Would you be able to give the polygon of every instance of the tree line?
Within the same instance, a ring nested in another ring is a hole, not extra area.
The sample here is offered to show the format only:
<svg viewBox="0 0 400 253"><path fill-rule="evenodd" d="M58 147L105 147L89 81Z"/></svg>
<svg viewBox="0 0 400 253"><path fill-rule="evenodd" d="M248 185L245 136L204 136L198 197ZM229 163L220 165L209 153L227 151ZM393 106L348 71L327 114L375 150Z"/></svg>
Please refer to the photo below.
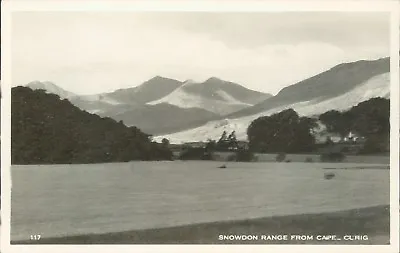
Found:
<svg viewBox="0 0 400 253"><path fill-rule="evenodd" d="M90 163L123 162L133 160L172 160L172 152L164 145L151 141L151 136L134 127L127 127L121 122L117 122L110 118L102 118L97 115L89 113L78 108L65 99L61 100L59 96L52 94L47 94L42 90L32 90L26 87L14 87L12 91L12 147L12 164L19 164Z"/></svg>
<svg viewBox="0 0 400 253"><path fill-rule="evenodd" d="M129 127L110 118L105 118L83 111L65 99L61 100L59 96L52 94L48 94L42 90L34 90L24 87L14 87L12 92L12 164L88 163L122 162L134 160L173 160L173 154L169 147L169 142L166 138L160 143L154 142L149 134L144 133L136 127ZM204 148L190 148L181 153L179 159L198 159L211 160L215 151L233 151L235 155L229 159L242 161L255 159L253 153L302 153L315 152L318 148L314 131L318 126L318 121L325 125L328 133L336 133L344 137L350 131L358 133L366 138L366 142L362 152L369 153L384 152L388 148L390 125L389 115L390 109L390 100L382 98L374 98L357 105L344 112L332 110L315 117L301 117L294 109L289 109L267 116L260 117L252 121L247 130L248 145L243 145L237 139L235 131L229 133L224 131L218 140L209 140Z"/></svg>
<svg viewBox="0 0 400 253"><path fill-rule="evenodd" d="M346 111L341 112L336 110L332 110L315 117L301 117L294 109L289 109L267 116L260 117L252 121L247 130L248 148L250 151L260 153L305 153L316 152L321 146L316 140L316 132L319 127L318 121L326 126L326 134L338 134L343 138L351 132L356 133L366 139L365 144L360 151L360 153L366 154L387 152L390 138L390 100L383 98L372 98L372 99L362 102ZM209 140L205 149L207 151L221 151L236 150L238 147L238 142L234 131L228 136L225 130L218 141L213 140ZM323 146L332 145L328 136L326 142Z"/></svg>
<svg viewBox="0 0 400 253"><path fill-rule="evenodd" d="M360 152L365 154L372 153L380 153L388 150L390 139L390 100L385 98L378 97L362 102L346 111L342 112L335 110L331 110L320 115L319 119L326 127L328 132L338 134L342 137L345 137L350 131L366 138L366 141L364 147Z"/></svg>

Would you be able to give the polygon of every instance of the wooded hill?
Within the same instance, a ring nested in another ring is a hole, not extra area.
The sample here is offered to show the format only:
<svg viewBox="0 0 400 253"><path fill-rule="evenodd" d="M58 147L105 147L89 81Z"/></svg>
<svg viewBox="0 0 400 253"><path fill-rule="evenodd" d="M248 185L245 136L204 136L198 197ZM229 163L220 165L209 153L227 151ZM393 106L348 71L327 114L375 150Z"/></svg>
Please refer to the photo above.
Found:
<svg viewBox="0 0 400 253"><path fill-rule="evenodd" d="M61 100L57 95L47 94L42 90L34 90L24 87L14 87L12 91L12 164L56 164L121 162L133 160L172 160L172 153L166 146L151 141L150 136L135 127L127 127L121 121L117 122L110 118L102 118L97 115L89 113L78 108L65 99Z"/></svg>

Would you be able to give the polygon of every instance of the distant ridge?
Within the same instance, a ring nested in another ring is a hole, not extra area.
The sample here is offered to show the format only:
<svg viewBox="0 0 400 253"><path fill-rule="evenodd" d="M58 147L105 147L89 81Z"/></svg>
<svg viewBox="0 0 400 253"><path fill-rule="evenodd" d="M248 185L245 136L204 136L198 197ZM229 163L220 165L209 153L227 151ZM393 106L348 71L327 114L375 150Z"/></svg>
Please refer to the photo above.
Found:
<svg viewBox="0 0 400 253"><path fill-rule="evenodd" d="M246 108L250 107L259 102L271 97L273 95L251 90L232 82L228 82L215 77L211 77L204 82L198 83L188 80L181 86L168 95L158 100L147 103L152 105L166 103L183 108L201 108L220 115L224 115Z"/></svg>
<svg viewBox="0 0 400 253"><path fill-rule="evenodd" d="M308 116L319 115L319 114L333 109L340 110L345 110L359 103L374 97L390 98L390 62L389 58L383 58L372 61L358 61L350 63L340 64L326 71L305 80L284 88L275 96L255 105L230 114L217 120L210 121L189 129L172 134L158 136L169 138L172 142L176 143L196 141L204 141L208 139L218 139L223 131L231 132L236 131L237 138L243 140L247 139L246 132L247 128L251 121L261 116L279 112L286 109L291 108L298 112L301 115Z"/></svg>
<svg viewBox="0 0 400 253"><path fill-rule="evenodd" d="M56 94L63 98L66 98L83 110L106 117L110 117L117 120L122 120L127 126L136 126L148 133L153 134L160 134L171 133L190 128L211 120L218 119L219 115L223 115L254 105L247 102L263 100L272 95L258 92L247 89L235 83L227 82L217 78L211 78L203 83L196 83L190 80L183 82L173 79L157 76L136 87L116 90L114 92L80 96L66 91L52 83L42 82L44 83L37 82L29 86L34 89L43 89L50 93Z"/></svg>
<svg viewBox="0 0 400 253"><path fill-rule="evenodd" d="M117 90L113 92L86 96L74 96L64 90L56 89L54 84L48 86L49 91L68 98L73 104L86 111L118 120L123 120L124 124L131 126L140 126L142 130L154 135L166 135L175 133L179 136L193 137L197 134L185 134L179 132L199 127L207 129L210 136L216 131L221 131L222 128L237 129L240 133L247 124L230 122L247 122L252 118L288 107L308 108L312 105L320 108L350 106L367 99L371 97L371 91L388 97L389 91L389 79L390 59L388 57L369 61L364 60L340 64L319 74L284 88L275 96L251 90L235 83L222 80L216 77L212 77L200 83L189 80L183 82L176 80L159 76L150 79L137 87ZM341 97L348 99L345 103L334 100ZM345 94L356 94L361 97L352 97ZM319 108L314 109L303 109L310 113ZM46 88L46 84L41 86Z"/></svg>
<svg viewBox="0 0 400 253"><path fill-rule="evenodd" d="M39 82L41 81L33 81L29 83L26 86L34 90L41 89L46 91L46 92L58 95L61 98L69 98L76 97L77 95L60 87L51 82L47 81Z"/></svg>
<svg viewBox="0 0 400 253"><path fill-rule="evenodd" d="M229 118L237 118L262 112L282 105L308 101L315 99L323 100L344 94L362 84L372 77L389 72L390 70L390 60L389 57L371 61L362 60L354 62L340 64L330 69L319 74L284 88L275 96L256 105L250 108L246 108L240 111L235 112L227 116Z"/></svg>
<svg viewBox="0 0 400 253"><path fill-rule="evenodd" d="M155 77L150 79L138 86L132 88L122 89L117 90L113 92L102 94L105 96L109 97L122 103L128 104L132 103L141 105L154 100L160 99L165 96L169 94L174 90L179 87L183 84L183 82L173 79L157 76Z"/></svg>

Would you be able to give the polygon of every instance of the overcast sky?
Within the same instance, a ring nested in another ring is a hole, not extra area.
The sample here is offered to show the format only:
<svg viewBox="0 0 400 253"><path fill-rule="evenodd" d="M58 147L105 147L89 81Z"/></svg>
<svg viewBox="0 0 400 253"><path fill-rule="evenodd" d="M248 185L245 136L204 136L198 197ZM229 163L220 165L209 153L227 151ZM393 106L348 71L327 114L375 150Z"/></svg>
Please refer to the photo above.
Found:
<svg viewBox="0 0 400 253"><path fill-rule="evenodd" d="M252 89L275 94L282 88L344 62L366 59L374 59L389 56L389 16L384 13L136 13L44 12L22 12L13 14L12 35L12 52L13 86L22 85L34 80L51 81L65 89L80 94L92 94L135 86L157 75L173 78L183 81L187 79L202 81L212 76L235 82Z"/></svg>

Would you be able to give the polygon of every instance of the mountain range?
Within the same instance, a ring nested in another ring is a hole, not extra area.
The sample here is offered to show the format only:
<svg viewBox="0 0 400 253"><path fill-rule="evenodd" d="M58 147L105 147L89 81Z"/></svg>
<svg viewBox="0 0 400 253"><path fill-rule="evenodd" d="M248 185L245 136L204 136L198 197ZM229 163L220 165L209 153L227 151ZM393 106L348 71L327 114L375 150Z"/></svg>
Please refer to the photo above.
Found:
<svg viewBox="0 0 400 253"><path fill-rule="evenodd" d="M203 141L209 139L217 139L223 131L236 131L238 139L245 139L247 127L251 121L258 117L271 114L289 108L296 110L300 115L313 116L333 109L344 110L373 97L390 97L390 58L383 58L378 60L364 61L366 60L340 64L319 74L284 88L276 96L256 91L250 90L238 84L213 77L203 82L195 82L191 80L183 81L157 76L136 87L117 90L113 92L90 95L78 95L63 89L50 82L33 82L26 85L33 89L42 89L66 99L83 110L120 121L129 126L135 126L147 133L154 135L156 140L160 140L165 137L174 143L178 143L190 141Z"/></svg>
<svg viewBox="0 0 400 253"><path fill-rule="evenodd" d="M163 77L157 76L134 88L120 89L113 92L90 95L78 95L68 92L61 88L50 82L39 82L37 81L26 84L32 89L42 89L66 99L83 110L106 117L110 117L118 121L122 120L128 126L136 126L147 133L153 134L160 134L171 133L200 125L210 120L214 120L233 112L252 106L257 103L273 96L272 95L259 92L248 89L240 85L213 77L200 84L190 80L183 82Z"/></svg>
<svg viewBox="0 0 400 253"><path fill-rule="evenodd" d="M172 134L157 137L156 140L163 138L167 138L174 143L178 143L196 141L205 141L208 139L218 139L223 131L231 132L236 130L236 135L239 140L247 140L247 128L252 121L257 118L262 116L266 116L291 108L295 110L299 115L313 117L330 110L335 110L344 111L359 103L374 97L390 98L390 71L389 73L390 62L389 58L384 58L373 61L360 61L338 65L322 73L282 89L277 95L253 106L236 112L225 117L225 118L208 122L202 126Z"/></svg>
<svg viewBox="0 0 400 253"><path fill-rule="evenodd" d="M287 104L299 103L300 102L320 100L321 101L342 95L363 84L370 79L380 74L389 73L390 69L390 58L383 58L372 61L363 60L349 63L340 64L326 71L312 77L299 82L293 85L283 88L277 95L254 106L234 113L227 116L230 118L236 118L263 112L270 109Z"/></svg>

